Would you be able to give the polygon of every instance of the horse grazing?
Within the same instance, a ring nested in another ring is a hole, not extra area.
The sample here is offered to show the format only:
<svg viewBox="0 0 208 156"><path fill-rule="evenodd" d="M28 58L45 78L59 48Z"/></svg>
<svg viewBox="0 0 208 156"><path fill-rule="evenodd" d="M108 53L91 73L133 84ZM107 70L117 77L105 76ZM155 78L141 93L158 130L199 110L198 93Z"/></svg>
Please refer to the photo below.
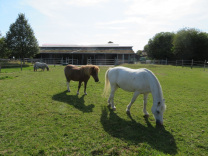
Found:
<svg viewBox="0 0 208 156"><path fill-rule="evenodd" d="M67 88L70 93L70 91L69 84L71 80L75 81L79 81L78 90L77 89L77 94L79 94L79 90L81 86L81 83L84 82L84 91L85 95L87 95L86 91L87 83L90 78L91 75L94 78L95 82L98 82L99 80L98 76L99 68L98 66L92 65L87 65L80 67L78 67L74 65L67 65L64 70L66 79L67 81Z"/></svg>
<svg viewBox="0 0 208 156"><path fill-rule="evenodd" d="M38 68L41 68L43 72L44 71L46 67L47 71L49 71L49 68L47 64L46 63L36 62L34 65L34 72L37 71Z"/></svg>
<svg viewBox="0 0 208 156"><path fill-rule="evenodd" d="M132 69L124 67L114 67L116 68L111 68L106 71L105 78L105 83L104 94L105 96L109 88L109 83L110 81L111 91L108 101L110 107L111 106L113 110L116 110L116 107L114 105L114 94L117 89L120 88L126 91L133 92L135 92L134 93L133 97L126 110L127 114L130 114L130 109L132 105L135 101L139 94L143 94L144 95L143 110L145 117L149 117L149 115L146 109L147 99L149 93L151 93L153 97L153 105L151 109L156 121L156 124L163 125L163 111L164 113L166 107L164 102L162 90L161 86L158 80L154 74L149 70L144 68L140 69Z"/></svg>

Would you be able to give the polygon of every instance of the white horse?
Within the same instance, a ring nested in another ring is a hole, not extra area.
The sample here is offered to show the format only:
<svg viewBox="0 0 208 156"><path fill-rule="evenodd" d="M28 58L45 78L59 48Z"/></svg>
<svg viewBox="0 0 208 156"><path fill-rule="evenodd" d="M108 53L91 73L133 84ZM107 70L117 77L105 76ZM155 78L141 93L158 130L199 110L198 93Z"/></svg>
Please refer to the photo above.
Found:
<svg viewBox="0 0 208 156"><path fill-rule="evenodd" d="M106 94L109 89L109 83L110 81L111 91L108 101L110 107L111 106L113 110L116 110L116 107L114 105L114 94L117 89L120 88L126 91L133 92L134 92L133 98L127 107L126 111L129 115L130 113L130 109L132 105L135 101L139 94L144 94L144 104L143 111L145 115L145 117L149 117L149 114L146 109L147 99L149 93L152 93L153 99L153 105L151 109L152 112L156 120L156 124L164 125L163 124L163 111L164 113L166 107L164 102L162 90L161 86L158 80L154 74L149 70L144 68L142 69L132 69L124 67L113 67L115 68L110 68L106 71L105 76L105 82L104 95L107 95Z"/></svg>
<svg viewBox="0 0 208 156"><path fill-rule="evenodd" d="M47 71L49 71L49 68L47 64L46 63L36 62L34 65L34 71L37 71L38 68L40 68L44 71L46 67Z"/></svg>

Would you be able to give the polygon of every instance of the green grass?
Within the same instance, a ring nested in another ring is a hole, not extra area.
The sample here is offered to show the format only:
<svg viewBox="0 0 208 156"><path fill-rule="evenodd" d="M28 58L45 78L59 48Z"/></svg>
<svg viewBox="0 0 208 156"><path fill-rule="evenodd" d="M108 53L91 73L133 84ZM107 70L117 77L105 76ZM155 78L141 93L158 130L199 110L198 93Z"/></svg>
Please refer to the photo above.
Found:
<svg viewBox="0 0 208 156"><path fill-rule="evenodd" d="M164 127L157 127L153 116L151 112L152 100L151 94L148 99L148 109L150 116L148 120L143 117L142 109L143 107L143 95L139 96L131 109L131 117L125 114L126 107L132 97L133 93L123 91L120 89L116 92L114 101L117 107L116 111L109 110L107 106L107 98L102 96L104 85L104 75L108 67L100 67L99 79L100 83L95 83L92 77L89 81L87 89L88 96L83 94L83 85L80 90L80 95L76 95L78 82L70 82L71 90L70 94L66 91L67 89L63 70L63 66L50 67L50 71L40 72L33 72L32 67L24 68L22 72L18 69L4 69L0 75L0 155L208 155L208 131L207 127L208 115L208 72L198 68L194 69L170 66L142 65L124 65L133 68L139 68L144 67L153 71L158 78L162 86L164 97L166 101L167 109L164 114Z"/></svg>

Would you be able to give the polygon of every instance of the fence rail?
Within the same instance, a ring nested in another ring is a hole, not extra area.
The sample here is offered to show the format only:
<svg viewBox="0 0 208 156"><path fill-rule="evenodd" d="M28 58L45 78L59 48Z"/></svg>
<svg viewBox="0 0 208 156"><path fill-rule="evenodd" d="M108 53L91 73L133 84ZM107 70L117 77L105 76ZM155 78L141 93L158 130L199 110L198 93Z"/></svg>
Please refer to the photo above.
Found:
<svg viewBox="0 0 208 156"><path fill-rule="evenodd" d="M43 62L51 65L55 65L54 66L59 64L63 65L72 64L78 65L78 59L68 59L70 58L62 59L53 59L47 58L41 59L43 58L39 59L30 59L27 58L23 59L0 59L0 73L2 68L13 68L18 67L16 68L21 68L22 71L22 67L34 66L32 65L36 62Z"/></svg>
<svg viewBox="0 0 208 156"><path fill-rule="evenodd" d="M137 63L146 64L154 64L167 65L171 65L185 67L190 67L191 69L195 67L199 67L204 68L204 72L207 66L208 68L208 63L205 59L205 61L184 60L180 60L170 61L166 59L167 60L150 60L135 62L134 60L130 60L118 59L117 58L113 59L91 59L91 58L87 60L87 64L102 65L118 65L126 63L129 64ZM0 59L0 71L1 73L1 68L10 68L17 67L22 69L22 67L33 66L34 63L37 62L42 62L46 63L50 65L64 65L71 64L78 65L79 61L78 59L71 59L67 58L63 59L53 59L47 58L33 59L29 59L28 58L21 60L22 59L17 60L11 59Z"/></svg>
<svg viewBox="0 0 208 156"><path fill-rule="evenodd" d="M148 60L141 62L141 63L145 64L143 63L148 64L154 64L167 65L171 65L185 67L190 67L191 69L195 67L199 67L204 68L204 72L207 66L208 66L208 62L207 60L203 61L186 60L178 60L174 61L162 60Z"/></svg>
<svg viewBox="0 0 208 156"><path fill-rule="evenodd" d="M133 60L129 60L117 59L88 59L87 64L100 65L118 65L126 63L131 64L135 63L134 62Z"/></svg>

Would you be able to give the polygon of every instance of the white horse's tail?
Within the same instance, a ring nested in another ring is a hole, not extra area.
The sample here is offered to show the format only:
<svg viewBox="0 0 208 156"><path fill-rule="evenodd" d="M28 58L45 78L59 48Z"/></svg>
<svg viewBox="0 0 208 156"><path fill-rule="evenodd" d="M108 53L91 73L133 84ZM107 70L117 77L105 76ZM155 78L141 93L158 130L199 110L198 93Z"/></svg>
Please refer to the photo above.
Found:
<svg viewBox="0 0 208 156"><path fill-rule="evenodd" d="M108 75L108 71L109 73L110 68L106 71L105 76L105 84L103 94L104 97L106 97L109 90L110 85Z"/></svg>

